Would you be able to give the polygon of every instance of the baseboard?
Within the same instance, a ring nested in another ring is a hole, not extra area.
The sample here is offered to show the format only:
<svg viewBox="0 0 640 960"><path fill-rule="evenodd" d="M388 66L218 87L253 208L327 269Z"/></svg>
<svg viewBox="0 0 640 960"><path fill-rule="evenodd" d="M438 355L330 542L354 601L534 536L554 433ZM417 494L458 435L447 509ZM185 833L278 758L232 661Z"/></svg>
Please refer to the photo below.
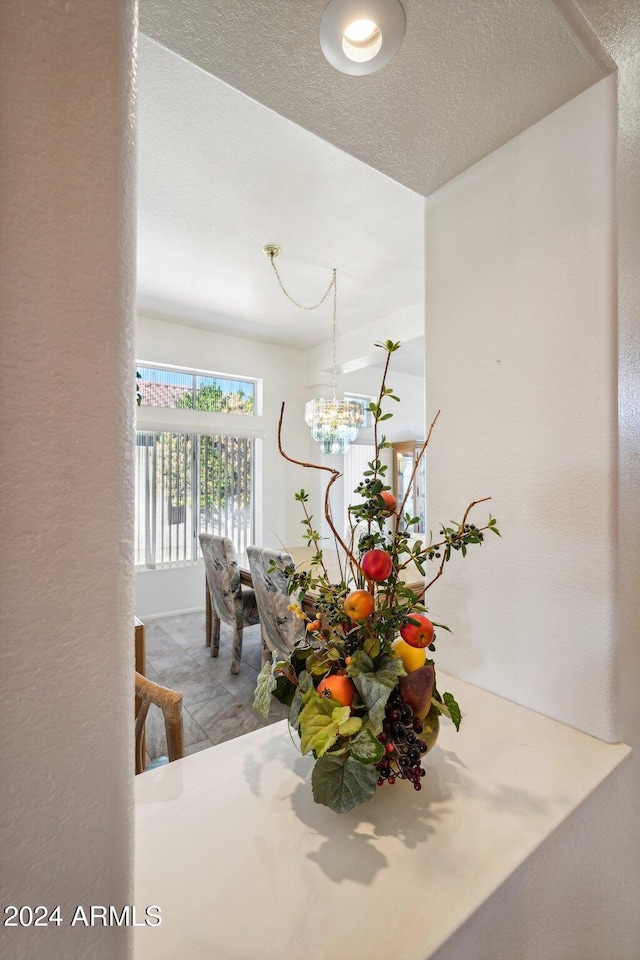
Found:
<svg viewBox="0 0 640 960"><path fill-rule="evenodd" d="M178 616L198 612L205 613L205 606L199 606L198 607L188 608L164 612L156 614L149 614L138 618L144 623L174 616Z"/></svg>

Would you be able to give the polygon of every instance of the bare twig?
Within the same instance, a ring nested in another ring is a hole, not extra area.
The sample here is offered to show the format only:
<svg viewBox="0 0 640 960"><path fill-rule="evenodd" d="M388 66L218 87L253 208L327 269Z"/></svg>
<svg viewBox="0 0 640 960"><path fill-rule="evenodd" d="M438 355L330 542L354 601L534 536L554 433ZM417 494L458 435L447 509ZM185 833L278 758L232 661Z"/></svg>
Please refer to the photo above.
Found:
<svg viewBox="0 0 640 960"><path fill-rule="evenodd" d="M418 599L423 598L426 592L436 581L443 574L444 566L447 560L447 551L446 547L450 544L446 539L436 544L432 545L434 550L441 547L445 547L440 565L438 571L431 581L419 592ZM485 497L470 503L465 511L463 519L459 525L457 535L463 531L469 513L473 507L480 503L488 501L492 497ZM487 529L486 526L480 529L481 531Z"/></svg>
<svg viewBox="0 0 640 960"><path fill-rule="evenodd" d="M320 559L319 563L326 578L328 581L328 573L324 561L322 548L318 546L317 542L313 540L316 550L316 554L320 554ZM303 500L301 504L307 523L307 530L310 534L313 532L311 525L311 517L307 508L306 504Z"/></svg>
<svg viewBox="0 0 640 960"><path fill-rule="evenodd" d="M402 517L403 512L410 494L420 463L429 443L432 432L440 414L440 410L438 410L430 425L427 435L422 445L419 453L415 460L412 472L404 497L400 506L397 510L395 525L395 531L397 534Z"/></svg>
<svg viewBox="0 0 640 960"><path fill-rule="evenodd" d="M466 523L468 515L471 509L478 504L484 502L491 500L491 496L485 497L475 501L472 501L467 508L463 517L463 519L460 525L459 530L464 529L464 526Z"/></svg>
<svg viewBox="0 0 640 960"><path fill-rule="evenodd" d="M388 350L387 353L380 389L377 406L378 411L380 411L383 399L385 395L386 383L386 377L390 361L391 354ZM378 415L374 419L374 435L375 453L376 461L379 461L380 453L378 443Z"/></svg>
<svg viewBox="0 0 640 960"><path fill-rule="evenodd" d="M283 449L281 436L285 405L284 400L281 405L280 415L278 425L278 449L283 458L294 464L307 468L325 471L331 473L331 478L328 483L325 492L325 499L324 503L325 517L335 539L338 544L343 548L351 563L359 570L361 570L360 565L352 552L342 538L338 532L331 517L330 502L330 491L332 486L338 478L342 476L340 472L331 467L298 460L289 456Z"/></svg>

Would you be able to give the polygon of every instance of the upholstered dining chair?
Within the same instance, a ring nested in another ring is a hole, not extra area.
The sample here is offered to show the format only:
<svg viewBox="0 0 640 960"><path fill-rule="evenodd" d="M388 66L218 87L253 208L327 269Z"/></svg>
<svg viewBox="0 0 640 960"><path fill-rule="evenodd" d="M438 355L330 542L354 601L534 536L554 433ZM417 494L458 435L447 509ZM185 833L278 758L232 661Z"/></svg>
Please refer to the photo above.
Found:
<svg viewBox="0 0 640 960"><path fill-rule="evenodd" d="M231 673L238 674L242 648L243 627L258 624L260 620L253 589L242 586L234 547L230 539L210 534L201 533L199 539L205 566L207 587L211 602L211 618L206 625L206 644L211 647L211 657L219 656L220 624L222 620L233 627Z"/></svg>
<svg viewBox="0 0 640 960"><path fill-rule="evenodd" d="M296 600L287 591L287 579L284 571L287 566L293 566L293 560L288 553L249 545L247 552L249 564L262 631L263 649L263 663L269 659L272 650L287 656L296 642L305 635L305 622L296 617L288 607ZM273 573L269 573L273 560L277 566Z"/></svg>
<svg viewBox="0 0 640 960"><path fill-rule="evenodd" d="M135 770L136 774L143 772L145 767L143 752L143 733L149 708L151 704L158 706L162 711L164 719L167 742L168 758L170 762L180 759L184 756L182 705L183 698L182 694L153 682L136 671L135 676L135 693L139 703L139 707L135 724Z"/></svg>

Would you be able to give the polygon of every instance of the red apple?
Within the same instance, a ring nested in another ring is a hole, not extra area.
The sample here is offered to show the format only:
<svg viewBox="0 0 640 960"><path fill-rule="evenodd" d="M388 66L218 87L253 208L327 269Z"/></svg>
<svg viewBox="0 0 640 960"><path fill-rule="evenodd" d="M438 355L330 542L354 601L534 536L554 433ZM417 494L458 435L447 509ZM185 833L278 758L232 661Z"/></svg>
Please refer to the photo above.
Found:
<svg viewBox="0 0 640 960"><path fill-rule="evenodd" d="M368 590L357 590L352 592L345 598L343 606L346 613L351 620L360 621L367 619L374 612L375 603L373 595Z"/></svg>
<svg viewBox="0 0 640 960"><path fill-rule="evenodd" d="M426 616L416 613L410 613L411 620L418 621L418 625L408 622L404 624L400 631L401 636L404 641L411 646L419 648L428 647L433 641L435 633L434 627L432 623Z"/></svg>
<svg viewBox="0 0 640 960"><path fill-rule="evenodd" d="M360 563L362 570L367 578L377 582L381 582L389 578L393 568L392 558L386 551L377 549L367 550L363 556Z"/></svg>

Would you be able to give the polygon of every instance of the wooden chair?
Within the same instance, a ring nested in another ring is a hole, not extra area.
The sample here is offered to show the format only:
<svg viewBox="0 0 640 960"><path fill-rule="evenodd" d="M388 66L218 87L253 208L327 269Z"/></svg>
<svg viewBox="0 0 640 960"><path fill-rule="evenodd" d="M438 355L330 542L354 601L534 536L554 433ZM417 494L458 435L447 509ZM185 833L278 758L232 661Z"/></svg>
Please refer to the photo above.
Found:
<svg viewBox="0 0 640 960"><path fill-rule="evenodd" d="M140 705L135 724L135 770L136 774L143 772L145 767L143 752L143 731L150 704L154 704L162 710L164 718L169 762L180 759L184 756L182 705L183 695L180 693L155 683L136 671L135 676L135 693Z"/></svg>
<svg viewBox="0 0 640 960"><path fill-rule="evenodd" d="M260 621L254 591L247 587L242 587L235 551L231 540L211 534L200 533L199 540L205 566L206 578L206 587L210 601L211 617L207 605L206 644L211 647L211 657L219 656L220 622L223 621L233 627L233 635L231 673L238 674L242 648L243 627L258 624Z"/></svg>

